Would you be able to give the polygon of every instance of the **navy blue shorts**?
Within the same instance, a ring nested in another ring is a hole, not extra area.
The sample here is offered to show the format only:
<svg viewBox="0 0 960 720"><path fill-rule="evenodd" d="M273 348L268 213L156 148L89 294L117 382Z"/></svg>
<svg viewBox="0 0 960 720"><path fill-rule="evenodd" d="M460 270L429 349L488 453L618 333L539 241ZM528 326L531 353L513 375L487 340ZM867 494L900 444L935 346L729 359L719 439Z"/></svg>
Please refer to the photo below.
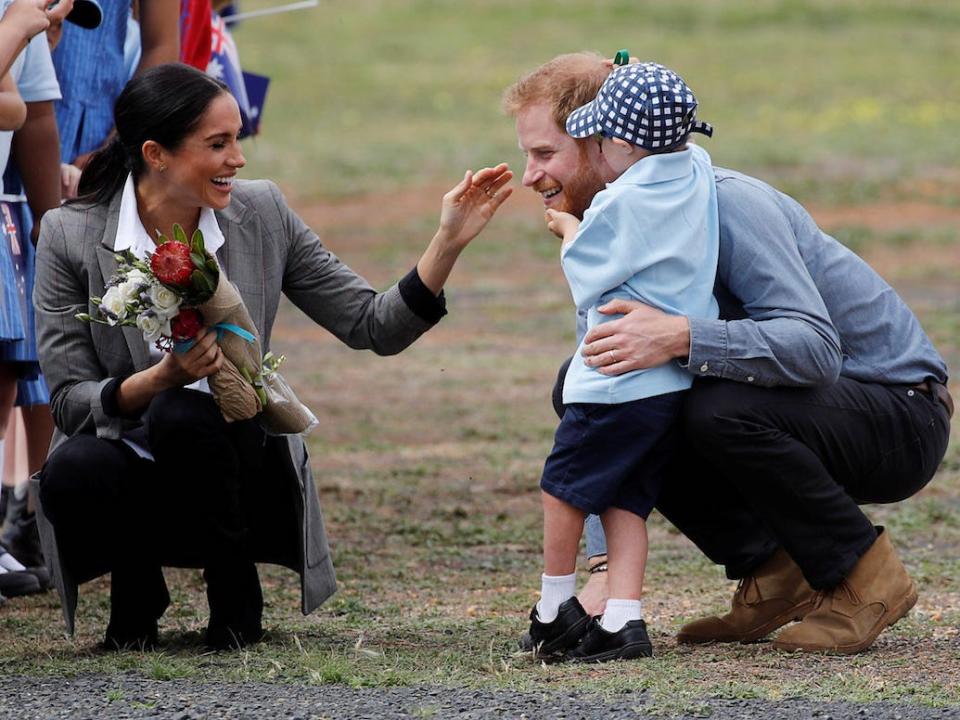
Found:
<svg viewBox="0 0 960 720"><path fill-rule="evenodd" d="M541 486L545 492L589 514L601 514L610 507L620 508L646 519L658 498L664 468L676 450L677 423L685 391L680 391L619 404L569 403L556 431L554 447L545 463Z"/></svg>

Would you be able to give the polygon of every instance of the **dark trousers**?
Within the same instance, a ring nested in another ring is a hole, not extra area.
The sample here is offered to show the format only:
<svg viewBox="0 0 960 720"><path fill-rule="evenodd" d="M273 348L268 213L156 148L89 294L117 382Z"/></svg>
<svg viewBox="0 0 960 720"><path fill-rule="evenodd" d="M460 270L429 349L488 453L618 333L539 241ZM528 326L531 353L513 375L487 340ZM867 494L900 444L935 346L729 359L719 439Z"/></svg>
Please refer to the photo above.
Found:
<svg viewBox="0 0 960 720"><path fill-rule="evenodd" d="M733 579L747 576L782 546L798 564L814 589L830 589L842 580L876 539L876 529L857 505L864 503L893 503L912 496L929 482L943 457L949 437L949 417L944 406L930 395L915 388L865 383L845 378L826 388L764 388L725 380L697 380L685 399L681 447L661 489L657 509Z"/></svg>
<svg viewBox="0 0 960 720"><path fill-rule="evenodd" d="M678 454L676 469L662 490L658 509L733 579L747 576L781 545L798 564L814 589L830 589L842 580L876 539L876 529L857 505L864 503L893 503L912 496L929 482L943 457L949 437L949 417L944 406L928 394L912 388L865 383L844 378L827 388L761 388L728 381L697 381L684 409L684 434L689 453Z"/></svg>
<svg viewBox="0 0 960 720"><path fill-rule="evenodd" d="M207 581L212 626L219 624L231 627L259 623L263 600L249 545L248 512L265 463L264 434L253 421L225 423L211 395L177 388L157 395L143 416L146 441L156 462L143 459L122 441L103 440L91 435L77 435L67 440L52 453L41 473L40 491L44 509L56 531L62 561L79 583L111 572L111 628L136 629L161 616L169 601L161 569L162 565L202 567Z"/></svg>

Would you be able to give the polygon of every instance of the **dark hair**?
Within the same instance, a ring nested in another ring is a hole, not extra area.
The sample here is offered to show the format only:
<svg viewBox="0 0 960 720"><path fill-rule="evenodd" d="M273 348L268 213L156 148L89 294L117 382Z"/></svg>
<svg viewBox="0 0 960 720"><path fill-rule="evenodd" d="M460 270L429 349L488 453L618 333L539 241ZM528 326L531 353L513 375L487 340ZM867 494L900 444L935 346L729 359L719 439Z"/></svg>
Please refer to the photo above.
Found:
<svg viewBox="0 0 960 720"><path fill-rule="evenodd" d="M213 100L229 89L225 84L190 66L177 62L153 67L131 80L119 95L114 106L115 131L108 143L91 157L81 176L76 202L106 204L121 189L130 171L136 179L143 173L145 165L142 153L142 145L150 139L170 150L176 150L194 129Z"/></svg>

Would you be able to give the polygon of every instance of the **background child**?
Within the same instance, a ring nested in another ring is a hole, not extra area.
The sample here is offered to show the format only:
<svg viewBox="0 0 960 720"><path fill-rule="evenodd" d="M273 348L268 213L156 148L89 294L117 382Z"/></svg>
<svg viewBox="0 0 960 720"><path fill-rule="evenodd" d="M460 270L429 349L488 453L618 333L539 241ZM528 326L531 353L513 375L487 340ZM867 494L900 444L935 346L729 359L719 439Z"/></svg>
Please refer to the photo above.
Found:
<svg viewBox="0 0 960 720"><path fill-rule="evenodd" d="M544 519L544 569L541 600L531 612L530 636L540 656L560 655L570 661L595 662L652 655L640 601L647 551L646 519L657 499L662 468L672 455L672 430L691 376L674 363L615 376L604 375L585 364L580 347L565 377L563 400L567 407L541 478ZM697 100L681 78L657 63L639 63L615 69L592 102L571 113L565 127L574 138L597 137L606 167L598 168L608 187L595 196L581 223L571 214L547 210L548 228L563 239L562 265L579 312L587 315L587 328L616 316L603 317L596 308L615 298L636 300L684 317L717 318L718 308L712 294L717 262L719 232L715 180L708 153L686 142L690 131L713 135L711 126L696 121ZM610 600L602 617L590 621L575 596L575 562L586 513L600 514L608 542Z"/></svg>

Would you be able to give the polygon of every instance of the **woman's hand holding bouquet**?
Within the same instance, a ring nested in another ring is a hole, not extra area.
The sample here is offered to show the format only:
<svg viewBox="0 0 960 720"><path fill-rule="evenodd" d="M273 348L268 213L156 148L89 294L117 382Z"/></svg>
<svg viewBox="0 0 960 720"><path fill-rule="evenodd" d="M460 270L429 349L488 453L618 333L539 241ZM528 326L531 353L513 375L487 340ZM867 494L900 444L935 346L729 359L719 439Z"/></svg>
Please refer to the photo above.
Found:
<svg viewBox="0 0 960 720"><path fill-rule="evenodd" d="M146 340L172 355L163 359L164 371L186 384L206 376L213 395L226 421L246 420L262 412L261 423L268 431L280 434L306 432L316 424L316 418L296 397L276 371L283 358L263 357L256 328L237 290L225 279L215 258L205 250L202 233L197 229L189 241L180 225L174 225L172 239L159 235L157 248L144 263L127 250L117 256L118 273L107 282L105 296L90 298L98 312L96 316L84 313L76 315L80 320L116 326L138 326Z"/></svg>

